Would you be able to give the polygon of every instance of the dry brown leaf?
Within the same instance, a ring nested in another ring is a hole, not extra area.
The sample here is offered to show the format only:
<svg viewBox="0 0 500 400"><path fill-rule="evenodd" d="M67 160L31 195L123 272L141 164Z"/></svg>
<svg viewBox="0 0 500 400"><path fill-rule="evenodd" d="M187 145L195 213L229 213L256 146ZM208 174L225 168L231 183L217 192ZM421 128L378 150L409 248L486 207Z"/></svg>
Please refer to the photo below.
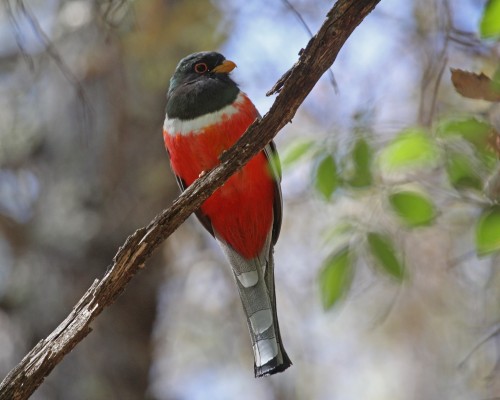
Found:
<svg viewBox="0 0 500 400"><path fill-rule="evenodd" d="M458 69L451 68L451 80L457 92L466 98L477 99L481 99L494 102L500 102L500 93L498 90L494 90L493 84L491 78L482 73L478 74Z"/></svg>

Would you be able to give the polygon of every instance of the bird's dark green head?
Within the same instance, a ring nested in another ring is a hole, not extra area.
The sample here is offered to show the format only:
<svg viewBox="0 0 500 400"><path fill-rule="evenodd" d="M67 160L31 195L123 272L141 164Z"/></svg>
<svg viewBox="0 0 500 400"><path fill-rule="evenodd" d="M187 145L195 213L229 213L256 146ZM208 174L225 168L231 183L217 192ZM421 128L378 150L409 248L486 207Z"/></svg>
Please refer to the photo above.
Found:
<svg viewBox="0 0 500 400"><path fill-rule="evenodd" d="M230 104L235 100L239 92L237 84L229 77L229 73L236 67L235 63L226 59L222 54L215 52L201 52L191 54L180 61L170 81L170 85L167 95L167 118L176 118L184 120L192 119L205 114L217 111Z"/></svg>

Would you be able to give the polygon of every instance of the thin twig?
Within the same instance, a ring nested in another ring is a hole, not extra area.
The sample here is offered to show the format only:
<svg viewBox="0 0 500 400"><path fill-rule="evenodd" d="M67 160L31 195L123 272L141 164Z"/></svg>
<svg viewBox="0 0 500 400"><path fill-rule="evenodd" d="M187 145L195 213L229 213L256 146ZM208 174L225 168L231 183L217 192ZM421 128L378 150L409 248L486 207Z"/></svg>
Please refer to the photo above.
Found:
<svg viewBox="0 0 500 400"><path fill-rule="evenodd" d="M9 20L12 27L12 30L14 34L15 40L20 52L30 71L34 72L34 64L33 59L28 53L25 47L24 43L24 39L21 28L14 14L11 4L10 0L6 0L4 4L7 15Z"/></svg>
<svg viewBox="0 0 500 400"><path fill-rule="evenodd" d="M493 325L490 329L491 332L485 335L481 340L477 342L469 352L459 364L459 368L463 368L470 358L480 347L493 338L499 335L500 335L500 323L496 323L498 324Z"/></svg>
<svg viewBox="0 0 500 400"><path fill-rule="evenodd" d="M290 9L296 16L303 26L308 33L311 39L313 37L313 33L312 32L308 25L300 13L289 0L282 0L286 7ZM334 90L335 94L339 93L338 85L332 70L329 68L327 72L330 80L330 82Z"/></svg>
<svg viewBox="0 0 500 400"><path fill-rule="evenodd" d="M86 95L84 88L79 80L64 61L52 42L48 36L41 27L39 22L32 12L30 8L26 6L23 0L16 0L17 9L26 19L30 25L34 33L44 47L44 51L54 62L65 78L74 88L82 106L81 131L83 132L88 131L91 127L91 107ZM22 55L25 50L21 38L17 42ZM7 3L7 10L9 11L10 5L8 0ZM15 22L15 16L10 9L12 17ZM32 61L28 64L32 67ZM16 22L14 26L19 26ZM26 58L27 54L23 56Z"/></svg>
<svg viewBox="0 0 500 400"><path fill-rule="evenodd" d="M436 8L435 13L436 17L444 13L444 28L445 32L444 39L444 43L438 54L433 56L427 66L422 77L420 102L419 109L419 121L424 126L430 126L432 122L432 118L435 112L435 107L439 88L444 71L447 64L447 55L449 44L449 31L452 25L451 14L448 2L444 1L445 12L441 13ZM432 89L431 105L427 108L427 100L426 93L427 89L433 80L434 75L436 77L434 80L434 85ZM438 68L437 75L436 72L436 68ZM439 19L437 23L439 24Z"/></svg>

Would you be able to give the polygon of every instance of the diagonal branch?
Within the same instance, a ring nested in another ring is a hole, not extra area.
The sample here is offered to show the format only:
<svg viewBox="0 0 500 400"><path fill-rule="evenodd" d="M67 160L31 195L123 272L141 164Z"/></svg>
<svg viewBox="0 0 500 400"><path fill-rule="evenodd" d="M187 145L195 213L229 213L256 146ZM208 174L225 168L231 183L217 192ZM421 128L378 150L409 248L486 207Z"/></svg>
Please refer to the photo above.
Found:
<svg viewBox="0 0 500 400"><path fill-rule="evenodd" d="M300 13L293 5L289 0L282 0L286 7L290 9L290 10L297 18L303 26L311 38L312 36L313 38L313 34L308 25ZM335 93L338 94L338 86L332 70L329 68L327 71L329 78Z"/></svg>
<svg viewBox="0 0 500 400"><path fill-rule="evenodd" d="M219 165L197 180L173 202L172 206L157 216L147 227L141 228L128 237L115 256L112 264L103 278L94 282L68 316L47 338L40 341L7 376L0 385L0 400L18 400L28 398L37 388L51 371L91 330L90 324L105 308L114 302L132 278L145 263L155 249L171 234L221 185L265 146L294 116L298 108L323 74L333 63L339 51L352 32L380 0L339 0L329 12L321 28L309 42L296 63L277 83L268 94L279 93L269 112L260 120L254 122L235 146L223 154Z"/></svg>

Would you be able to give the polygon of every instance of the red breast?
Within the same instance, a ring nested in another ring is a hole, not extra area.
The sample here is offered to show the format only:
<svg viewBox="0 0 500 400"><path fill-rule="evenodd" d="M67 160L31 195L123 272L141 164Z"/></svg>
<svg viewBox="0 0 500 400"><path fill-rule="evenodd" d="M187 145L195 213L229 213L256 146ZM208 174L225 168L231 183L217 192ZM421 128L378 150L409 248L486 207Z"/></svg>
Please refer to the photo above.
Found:
<svg viewBox="0 0 500 400"><path fill-rule="evenodd" d="M251 159L249 163L236 173L201 206L202 212L210 218L214 230L241 255L248 259L256 257L263 248L273 220L274 182L269 170L268 162L263 152ZM258 116L258 112L246 95L240 92L234 102L220 111L186 121L165 120L164 129L164 141L170 156L173 171L189 186L204 171L208 171L219 163L220 154L232 146Z"/></svg>

